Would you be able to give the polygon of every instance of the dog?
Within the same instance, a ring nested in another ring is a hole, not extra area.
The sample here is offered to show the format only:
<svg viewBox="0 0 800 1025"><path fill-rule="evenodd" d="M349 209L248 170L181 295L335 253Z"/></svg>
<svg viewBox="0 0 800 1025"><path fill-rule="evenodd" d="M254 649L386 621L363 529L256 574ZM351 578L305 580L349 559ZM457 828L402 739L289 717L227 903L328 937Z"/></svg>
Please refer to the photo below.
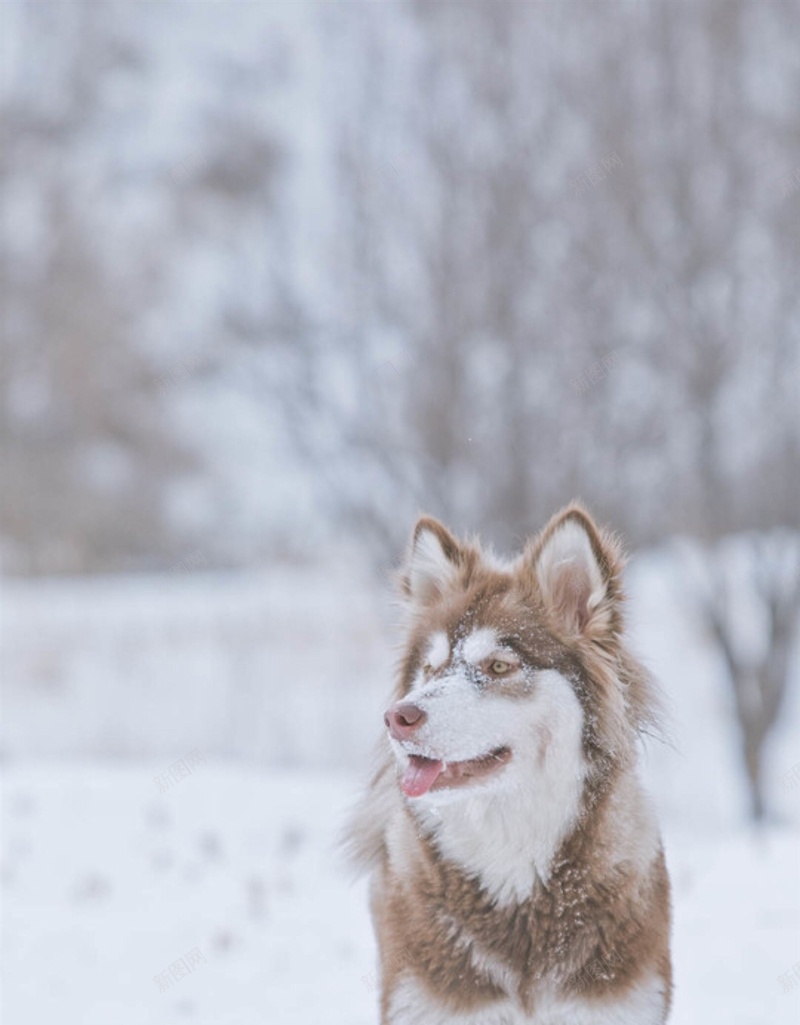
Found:
<svg viewBox="0 0 800 1025"><path fill-rule="evenodd" d="M418 520L399 580L407 615L404 648L393 702L386 713L380 764L346 831L352 858L370 877L370 909L380 952L380 1025L663 1025L671 1003L670 885L657 821L636 769L641 735L657 732L661 704L652 678L626 647L623 627L622 552L617 538L598 527L583 506L573 503L556 515L513 562L501 561L476 540L460 541L434 517Z"/></svg>

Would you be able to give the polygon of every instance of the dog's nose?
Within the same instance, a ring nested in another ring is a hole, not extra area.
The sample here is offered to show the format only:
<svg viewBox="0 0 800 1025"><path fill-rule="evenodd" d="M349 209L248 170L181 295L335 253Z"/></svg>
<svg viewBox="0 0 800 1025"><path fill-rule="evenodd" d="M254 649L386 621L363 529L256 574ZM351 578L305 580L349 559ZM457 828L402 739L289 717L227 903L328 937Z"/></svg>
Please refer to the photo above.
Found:
<svg viewBox="0 0 800 1025"><path fill-rule="evenodd" d="M397 740L408 739L426 721L427 713L411 702L398 702L385 712L384 721L392 737Z"/></svg>

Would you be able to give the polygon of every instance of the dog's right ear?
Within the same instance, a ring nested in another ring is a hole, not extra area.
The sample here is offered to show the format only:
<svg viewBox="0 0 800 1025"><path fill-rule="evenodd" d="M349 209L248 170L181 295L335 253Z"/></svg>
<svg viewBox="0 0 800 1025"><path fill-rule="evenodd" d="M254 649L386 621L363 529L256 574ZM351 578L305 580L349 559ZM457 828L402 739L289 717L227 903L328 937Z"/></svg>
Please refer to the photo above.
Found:
<svg viewBox="0 0 800 1025"><path fill-rule="evenodd" d="M418 520L414 530L402 577L402 585L405 596L414 605L425 605L439 598L457 578L464 562L464 554L458 542L442 524L432 517L424 516Z"/></svg>
<svg viewBox="0 0 800 1025"><path fill-rule="evenodd" d="M620 576L623 562L619 545L611 535L599 529L587 511L579 503L573 503L553 517L534 543L530 555L545 607L557 629L567 637L607 642L621 630L620 608L622 598Z"/></svg>

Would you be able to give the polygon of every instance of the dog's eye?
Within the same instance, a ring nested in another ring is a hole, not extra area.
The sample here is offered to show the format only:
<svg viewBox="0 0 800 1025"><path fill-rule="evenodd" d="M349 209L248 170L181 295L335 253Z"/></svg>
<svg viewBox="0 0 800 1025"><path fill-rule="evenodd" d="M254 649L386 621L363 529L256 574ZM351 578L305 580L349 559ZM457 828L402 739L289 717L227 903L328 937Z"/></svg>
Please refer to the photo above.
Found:
<svg viewBox="0 0 800 1025"><path fill-rule="evenodd" d="M508 673L513 667L510 662L498 659L491 662L490 667L491 672L496 675L502 675Z"/></svg>

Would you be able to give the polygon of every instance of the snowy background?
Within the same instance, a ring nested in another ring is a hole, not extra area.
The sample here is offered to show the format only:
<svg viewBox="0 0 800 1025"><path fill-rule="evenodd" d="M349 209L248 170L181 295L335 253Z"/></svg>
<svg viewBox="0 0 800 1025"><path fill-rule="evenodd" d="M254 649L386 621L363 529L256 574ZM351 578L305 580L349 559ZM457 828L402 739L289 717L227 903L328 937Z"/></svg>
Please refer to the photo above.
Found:
<svg viewBox="0 0 800 1025"><path fill-rule="evenodd" d="M4 1025L168 1025L377 1025L375 955L363 883L351 883L334 850L344 812L365 780L392 676L398 633L390 578L417 513L423 509L510 552L575 495L628 539L631 642L660 680L671 711L671 744L648 743L644 766L663 821L675 896L676 1025L788 1025L800 1019L800 417L800 121L800 5L782 0L329 3L7 0L0 8L0 277L2 284L0 567L2 574L2 1008Z"/></svg>

